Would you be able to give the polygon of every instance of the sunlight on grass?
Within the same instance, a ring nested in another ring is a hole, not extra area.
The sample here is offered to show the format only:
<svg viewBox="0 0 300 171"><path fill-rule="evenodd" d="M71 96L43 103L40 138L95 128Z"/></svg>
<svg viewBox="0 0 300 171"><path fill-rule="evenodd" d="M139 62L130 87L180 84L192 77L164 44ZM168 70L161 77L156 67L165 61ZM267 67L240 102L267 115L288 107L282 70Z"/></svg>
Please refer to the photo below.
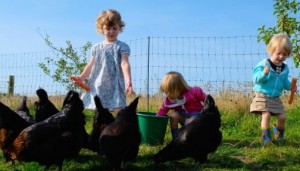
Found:
<svg viewBox="0 0 300 171"><path fill-rule="evenodd" d="M158 166L154 166L153 156L168 143L171 141L171 136L170 129L168 124L163 145L150 146L145 144L141 144L138 156L137 161L129 166L129 170L145 171L154 169L161 170L218 170L274 170L298 170L300 167L299 163L300 159L300 126L299 122L300 118L299 96L296 96L293 106L286 103L288 96L284 96L283 99L287 112L286 130L285 137L286 141L282 144L276 143L276 141L266 146L262 146L261 142L260 121L260 115L249 114L249 107L252 97L245 96L240 93L223 92L217 95L213 95L217 105L221 113L222 123L221 129L223 136L222 143L215 153L209 154L207 163L200 165L190 158L185 159L178 161L167 162ZM101 156L86 149L82 149L79 156L74 159L66 159L63 166L63 171L84 170L105 170L105 159ZM43 167L34 162L24 163L17 163L14 167L4 161L2 153L0 159L0 170L13 170L17 171L30 170L43 170ZM162 102L162 96L158 95L150 97L149 105L150 103L149 112L157 112ZM22 97L18 96L12 97L0 97L0 101L15 109L21 101ZM89 134L91 130L94 112L86 109L84 113L86 117L86 129ZM141 96L138 106L138 111L147 111L147 97ZM50 100L60 109L64 97L50 97ZM34 113L33 106L36 97L28 97L28 105L31 109L31 112ZM131 95L128 99L128 104L136 97ZM271 123L275 123L276 119L272 118ZM50 170L55 170L55 167Z"/></svg>

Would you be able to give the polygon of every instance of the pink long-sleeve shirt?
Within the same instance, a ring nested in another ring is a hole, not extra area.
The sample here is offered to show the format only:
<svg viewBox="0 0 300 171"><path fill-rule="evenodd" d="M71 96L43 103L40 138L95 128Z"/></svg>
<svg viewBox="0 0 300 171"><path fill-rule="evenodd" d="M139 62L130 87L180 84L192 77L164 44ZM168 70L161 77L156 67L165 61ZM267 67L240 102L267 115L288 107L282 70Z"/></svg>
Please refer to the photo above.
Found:
<svg viewBox="0 0 300 171"><path fill-rule="evenodd" d="M159 116L166 116L169 110L173 110L178 111L185 110L187 114L197 113L201 111L203 107L203 103L206 97L206 95L200 87L194 86L196 87L191 87L188 91L183 94L183 100L181 100L181 104L177 104L176 101L172 100L170 100L167 96L163 101L163 103L161 107L156 115Z"/></svg>

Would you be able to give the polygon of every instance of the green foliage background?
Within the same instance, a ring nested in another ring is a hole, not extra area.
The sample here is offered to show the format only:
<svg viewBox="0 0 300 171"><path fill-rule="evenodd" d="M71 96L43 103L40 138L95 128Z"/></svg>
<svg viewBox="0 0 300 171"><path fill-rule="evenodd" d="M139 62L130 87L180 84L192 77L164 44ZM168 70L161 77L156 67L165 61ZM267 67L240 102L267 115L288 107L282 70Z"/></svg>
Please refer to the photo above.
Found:
<svg viewBox="0 0 300 171"><path fill-rule="evenodd" d="M265 24L263 25L258 29L259 33L258 41L259 41L263 40L265 44L268 44L271 38L274 34L281 33L285 33L289 35L293 44L293 56L294 64L297 68L299 66L300 58L300 17L299 13L300 9L300 2L296 0L273 0L274 4L274 13L272 14L276 15L277 19L277 25L272 27L266 28Z"/></svg>
<svg viewBox="0 0 300 171"><path fill-rule="evenodd" d="M73 89L78 88L71 82L69 77L72 75L79 75L83 70L87 63L87 55L92 45L91 42L88 42L84 45L79 50L75 49L70 41L66 41L66 46L65 48L61 47L59 48L55 47L51 41L49 36L47 34L46 36L42 38L44 39L45 43L49 46L53 53L53 56L49 56L45 57L45 62L43 63L39 63L39 66L45 74L49 75L53 80L54 82L58 82L63 84L67 86L67 90ZM49 65L56 67L54 68L49 68Z"/></svg>

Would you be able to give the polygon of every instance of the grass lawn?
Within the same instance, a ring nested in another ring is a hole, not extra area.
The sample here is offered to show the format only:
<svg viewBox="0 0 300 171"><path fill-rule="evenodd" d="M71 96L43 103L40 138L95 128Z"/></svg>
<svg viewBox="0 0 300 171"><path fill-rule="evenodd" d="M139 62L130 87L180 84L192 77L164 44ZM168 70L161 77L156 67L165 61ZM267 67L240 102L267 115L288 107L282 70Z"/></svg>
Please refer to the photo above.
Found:
<svg viewBox="0 0 300 171"><path fill-rule="evenodd" d="M139 154L136 162L129 165L128 170L136 171L179 170L177 171L190 170L212 170L216 171L235 170L241 171L242 170L300 170L300 109L297 105L287 110L287 117L285 135L286 140L284 144L279 144L275 142L266 146L261 146L260 127L260 115L249 114L247 106L239 101L234 108L236 110L229 110L224 108L221 103L217 103L221 112L222 118L222 124L221 129L223 136L222 142L216 152L209 155L209 161L201 165L197 163L192 159L188 158L178 161L171 161L155 166L152 159L154 155L168 143L171 139L169 125L165 136L164 144L155 146L150 146L145 144L141 144ZM73 160L64 160L63 171L80 171L85 170L89 171L98 170L105 170L104 165L105 159L97 154L83 148L78 157ZM7 171L13 170L15 171L42 170L45 168L34 162L26 163L18 163L14 166L6 162L1 153L0 158L0 171ZM85 111L87 123L85 128L90 132L91 128L93 113L89 111ZM272 123L275 123L276 118L272 118ZM54 166L51 170L58 170Z"/></svg>

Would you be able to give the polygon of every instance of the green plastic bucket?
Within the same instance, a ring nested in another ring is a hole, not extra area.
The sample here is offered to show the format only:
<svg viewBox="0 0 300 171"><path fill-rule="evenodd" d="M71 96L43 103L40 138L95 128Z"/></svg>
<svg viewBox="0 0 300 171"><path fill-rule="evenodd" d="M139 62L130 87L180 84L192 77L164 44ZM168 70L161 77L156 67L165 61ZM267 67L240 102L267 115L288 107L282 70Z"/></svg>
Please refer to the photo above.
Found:
<svg viewBox="0 0 300 171"><path fill-rule="evenodd" d="M137 113L138 117L139 127L142 139L142 143L144 144L153 145L163 144L169 117L170 116L158 117L156 115L156 113L146 112L139 112Z"/></svg>

